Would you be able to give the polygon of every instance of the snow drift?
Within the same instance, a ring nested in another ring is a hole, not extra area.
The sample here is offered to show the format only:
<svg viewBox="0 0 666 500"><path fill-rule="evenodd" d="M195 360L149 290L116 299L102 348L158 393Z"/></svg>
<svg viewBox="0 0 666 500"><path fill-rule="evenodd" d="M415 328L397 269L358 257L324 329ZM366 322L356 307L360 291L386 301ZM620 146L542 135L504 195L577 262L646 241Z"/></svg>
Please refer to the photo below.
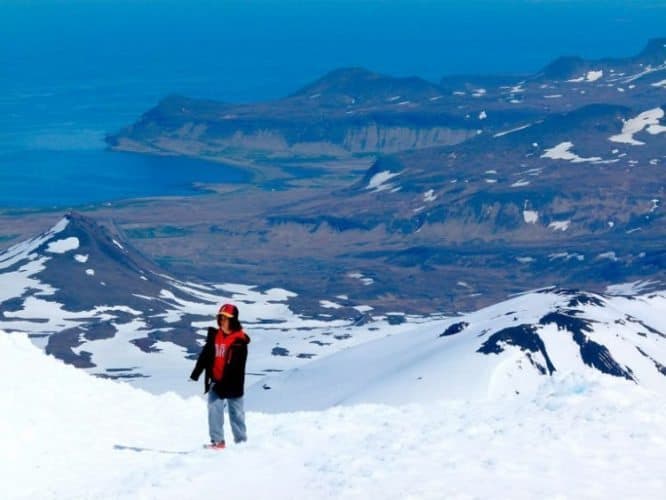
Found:
<svg viewBox="0 0 666 500"><path fill-rule="evenodd" d="M345 499L374 497L391 499L593 497L660 498L666 485L661 468L666 459L666 398L623 379L609 378L593 372L588 379L576 376L546 378L533 395L491 402L431 401L406 406L364 405L336 408L320 412L301 412L271 415L248 411L249 442L217 453L199 448L205 437L205 403L199 398L183 399L173 394L153 395L120 382L97 379L40 352L23 334L0 334L0 478L5 498L177 499L202 497L219 490L228 498L282 499L340 498Z"/></svg>

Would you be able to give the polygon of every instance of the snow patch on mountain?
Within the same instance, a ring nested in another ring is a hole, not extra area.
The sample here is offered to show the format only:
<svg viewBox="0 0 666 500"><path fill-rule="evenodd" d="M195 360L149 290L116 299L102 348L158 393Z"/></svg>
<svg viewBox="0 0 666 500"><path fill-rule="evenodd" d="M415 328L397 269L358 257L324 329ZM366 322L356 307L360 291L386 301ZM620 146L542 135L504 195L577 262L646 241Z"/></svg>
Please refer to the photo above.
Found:
<svg viewBox="0 0 666 500"><path fill-rule="evenodd" d="M625 83L629 83L637 80L645 76L653 73L662 71L666 70L666 62L660 65L654 66L649 65L645 66L644 70L634 74L624 77L620 80ZM629 89L635 87L635 85L629 85Z"/></svg>
<svg viewBox="0 0 666 500"><path fill-rule="evenodd" d="M75 260L80 263L85 263L88 261L89 255L76 254L74 257Z"/></svg>
<svg viewBox="0 0 666 500"><path fill-rule="evenodd" d="M541 155L541 158L549 158L549 159L570 161L574 163L589 162L595 162L603 159L599 157L592 157L584 158L572 152L571 149L575 145L569 141L565 141L551 148L545 150L545 153Z"/></svg>
<svg viewBox="0 0 666 500"><path fill-rule="evenodd" d="M49 243L48 247L47 247L45 252L62 254L79 248L79 242L78 238L74 237L70 237L62 240L57 240L53 242Z"/></svg>
<svg viewBox="0 0 666 500"><path fill-rule="evenodd" d="M588 82L594 82L602 78L604 73L603 70L593 70L589 71L583 76L567 80L567 82L573 83Z"/></svg>
<svg viewBox="0 0 666 500"><path fill-rule="evenodd" d="M549 260L553 261L559 259L567 261L574 259L579 261L583 261L585 259L584 255L576 253L562 252L555 252L557 253L552 253L548 255Z"/></svg>
<svg viewBox="0 0 666 500"><path fill-rule="evenodd" d="M320 304L323 308L332 309L339 309L343 307L339 304L338 303L326 300L320 300Z"/></svg>
<svg viewBox="0 0 666 500"><path fill-rule="evenodd" d="M614 251L609 251L598 254L596 258L599 259L607 259L612 261L615 262L619 260Z"/></svg>
<svg viewBox="0 0 666 500"><path fill-rule="evenodd" d="M554 231L567 231L570 225L571 221L569 220L565 220L563 221L555 221L551 222L548 226L548 228L553 230Z"/></svg>
<svg viewBox="0 0 666 500"><path fill-rule="evenodd" d="M424 193L423 200L425 202L431 202L436 201L437 197L434 193L434 189L430 189Z"/></svg>
<svg viewBox="0 0 666 500"><path fill-rule="evenodd" d="M48 231L39 236L13 246L6 250L0 254L0 269L9 268L24 258L24 256L31 253L59 233L65 230L69 222L66 218L63 218Z"/></svg>
<svg viewBox="0 0 666 500"><path fill-rule="evenodd" d="M606 287L605 294L612 295L628 296L630 297L647 291L654 288L660 284L657 282L648 280L646 281L640 280L634 282L612 285Z"/></svg>
<svg viewBox="0 0 666 500"><path fill-rule="evenodd" d="M654 212L660 207L660 203L661 203L659 199L653 199L649 201L651 201L652 205L649 211L649 213L653 213Z"/></svg>
<svg viewBox="0 0 666 500"><path fill-rule="evenodd" d="M523 210L523 218L525 223L532 224L536 224L538 220L539 215L537 211L531 210Z"/></svg>
<svg viewBox="0 0 666 500"><path fill-rule="evenodd" d="M524 264L528 264L536 261L536 259L532 257L528 256L524 257L517 257L516 259L519 263Z"/></svg>
<svg viewBox="0 0 666 500"><path fill-rule="evenodd" d="M49 258L44 257L38 258L33 254L29 254L33 257L14 272L4 272L0 273L0 303L13 298L22 296L26 290L32 290L34 296L50 295L54 293L55 289L49 285L42 282L32 277L46 268L45 264ZM14 264L21 260L16 256L13 258L6 258L5 263L10 264ZM2 262L0 262L0 270L2 267Z"/></svg>
<svg viewBox="0 0 666 500"><path fill-rule="evenodd" d="M364 285L368 286L373 284L374 283L374 279L366 276L359 272L352 272L347 274L348 277L353 279L357 279L361 281Z"/></svg>
<svg viewBox="0 0 666 500"><path fill-rule="evenodd" d="M531 126L533 124L528 124L524 125L494 134L493 137L496 138L504 136L518 131L523 130Z"/></svg>
<svg viewBox="0 0 666 500"><path fill-rule="evenodd" d="M376 192L391 190L395 188L394 184L387 183L387 181L401 174L388 171L384 171L376 174L372 176L368 183L366 187L367 190L372 190Z"/></svg>
<svg viewBox="0 0 666 500"><path fill-rule="evenodd" d="M661 133L666 132L666 127L659 124L660 119L664 118L664 112L662 108L658 107L641 113L635 117L624 121L623 128L621 133L610 137L609 140L613 142L634 145L644 145L645 143L634 138L634 135L644 130L652 135L656 135Z"/></svg>

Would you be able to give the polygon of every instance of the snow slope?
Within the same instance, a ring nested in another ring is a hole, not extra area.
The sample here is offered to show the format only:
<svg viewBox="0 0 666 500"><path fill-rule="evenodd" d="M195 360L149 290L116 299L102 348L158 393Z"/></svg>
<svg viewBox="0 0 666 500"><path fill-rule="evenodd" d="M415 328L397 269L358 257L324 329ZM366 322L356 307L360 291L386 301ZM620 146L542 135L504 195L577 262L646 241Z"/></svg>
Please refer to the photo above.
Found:
<svg viewBox="0 0 666 500"><path fill-rule="evenodd" d="M373 403L423 403L434 398L496 399L534 390L547 374L574 374L585 377L596 372L628 380L666 395L666 292L656 292L611 296L551 288L524 294L475 312L414 327L411 331L368 342L312 362L302 367L269 377L249 389L255 405L265 411L319 410L342 404Z"/></svg>
<svg viewBox="0 0 666 500"><path fill-rule="evenodd" d="M217 453L199 448L206 439L205 404L199 397L184 399L173 394L154 395L115 381L98 379L42 353L22 334L0 335L0 480L4 498L176 499L206 497L216 490L226 498L281 499L341 498L423 499L460 498L661 498L666 484L662 470L666 459L666 398L627 381L598 375L545 378L536 391L521 397L493 401L435 400L405 406L365 405L335 408L320 412L300 412L271 415L254 412L248 402L249 442Z"/></svg>

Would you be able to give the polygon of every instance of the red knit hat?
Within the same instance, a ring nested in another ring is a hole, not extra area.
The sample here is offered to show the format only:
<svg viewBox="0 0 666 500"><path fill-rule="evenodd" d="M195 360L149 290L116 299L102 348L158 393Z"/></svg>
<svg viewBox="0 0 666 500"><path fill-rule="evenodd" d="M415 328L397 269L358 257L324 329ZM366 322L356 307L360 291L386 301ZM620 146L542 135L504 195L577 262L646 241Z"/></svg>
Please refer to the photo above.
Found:
<svg viewBox="0 0 666 500"><path fill-rule="evenodd" d="M218 316L225 316L223 317L238 319L238 309L235 305L231 304L225 304L220 307L218 312Z"/></svg>

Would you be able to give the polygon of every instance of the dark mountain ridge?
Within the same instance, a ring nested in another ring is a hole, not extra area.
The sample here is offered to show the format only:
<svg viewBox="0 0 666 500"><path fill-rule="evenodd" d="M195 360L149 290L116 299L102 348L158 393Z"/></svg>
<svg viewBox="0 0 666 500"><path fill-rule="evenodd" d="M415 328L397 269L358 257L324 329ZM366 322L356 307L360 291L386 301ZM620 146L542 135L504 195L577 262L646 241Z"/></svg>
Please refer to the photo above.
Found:
<svg viewBox="0 0 666 500"><path fill-rule="evenodd" d="M536 75L516 76L448 76L435 84L417 77L398 78L373 72L363 68L343 68L332 71L287 97L275 101L236 105L176 96L167 97L134 124L106 138L110 148L160 154L182 154L220 160L232 160L250 163L265 161L343 159L360 154L394 153L400 151L458 144L475 136L480 131L494 133L559 112L598 102L631 105L658 94L659 89L648 86L630 96L613 88L641 79L651 82L666 69L665 39L652 39L640 54L627 58L590 61L575 57L564 57L552 62ZM594 84L594 89L578 89L576 83Z"/></svg>
<svg viewBox="0 0 666 500"><path fill-rule="evenodd" d="M634 56L626 58L605 58L597 60L586 60L577 56L564 56L557 59L546 66L537 74L537 78L550 79L566 79L579 76L583 73L591 70L600 69L612 70L618 73L636 66L658 66L666 63L666 38L650 39L644 49L638 54Z"/></svg>
<svg viewBox="0 0 666 500"><path fill-rule="evenodd" d="M190 323L193 318L204 319L195 314L185 313L176 320L168 320L168 313L180 302L194 299L175 281L167 277L162 270L138 251L111 227L99 225L95 220L71 211L51 230L20 245L5 259L6 253L0 255L0 272L8 276L21 275L31 280L33 284L10 300L2 302L2 318L11 325L13 319L19 325L23 322L38 324L44 322L40 330L49 337L45 350L78 367L93 367L86 352L75 352L75 348L88 340L97 340L115 336L127 325L137 322L137 330L146 332L131 341L143 350L150 351L155 343L161 341L172 342L195 354L199 349L195 336L191 335ZM41 318L23 315L36 296L66 310L64 315L45 312Z"/></svg>

